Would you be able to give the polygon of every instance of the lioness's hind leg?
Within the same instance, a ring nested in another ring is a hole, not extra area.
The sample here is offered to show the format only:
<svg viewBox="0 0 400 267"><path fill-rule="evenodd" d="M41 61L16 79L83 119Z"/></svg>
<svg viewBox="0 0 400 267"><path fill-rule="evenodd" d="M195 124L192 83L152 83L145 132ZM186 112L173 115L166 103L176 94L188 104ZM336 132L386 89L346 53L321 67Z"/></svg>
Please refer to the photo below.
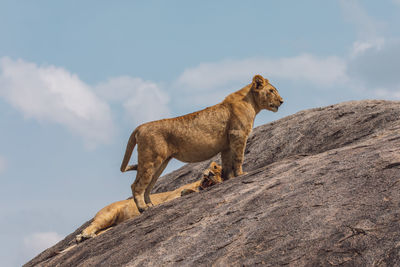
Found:
<svg viewBox="0 0 400 267"><path fill-rule="evenodd" d="M232 154L230 150L229 149L221 152L222 170L222 176L223 180L227 180L233 177L234 177L233 167L233 163Z"/></svg>
<svg viewBox="0 0 400 267"><path fill-rule="evenodd" d="M157 180L162 173L164 171L170 160L171 159L165 159L161 164L158 169L153 176L153 177L150 184L149 185L146 189L144 197L145 199L145 203L151 205L152 203L150 198L150 194ZM162 161L160 157L158 161Z"/></svg>
<svg viewBox="0 0 400 267"><path fill-rule="evenodd" d="M144 194L145 188L143 187L144 185L143 183L139 183L139 180L142 179L142 176L138 175L140 174L138 173L135 181L131 186L131 187L133 198L138 209L140 213L141 213L147 209L147 206L144 200Z"/></svg>
<svg viewBox="0 0 400 267"><path fill-rule="evenodd" d="M139 164L139 169L135 181L131 186L133 197L139 212L142 212L152 205L148 195L148 199L149 203L147 204L145 200L145 193L147 189L151 183L154 175L161 164L161 162L157 164L157 168L155 168L155 164L151 162L147 162L143 164Z"/></svg>

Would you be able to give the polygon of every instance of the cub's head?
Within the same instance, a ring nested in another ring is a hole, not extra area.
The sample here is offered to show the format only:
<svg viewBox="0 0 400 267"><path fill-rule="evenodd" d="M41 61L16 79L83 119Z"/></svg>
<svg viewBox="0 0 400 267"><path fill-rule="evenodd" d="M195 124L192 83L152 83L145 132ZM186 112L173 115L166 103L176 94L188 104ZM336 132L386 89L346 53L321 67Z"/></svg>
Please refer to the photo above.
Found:
<svg viewBox="0 0 400 267"><path fill-rule="evenodd" d="M206 169L203 173L203 177L200 184L199 189L202 190L209 187L219 183L223 182L222 177L221 179L222 167L215 162L211 162L211 163L208 169Z"/></svg>
<svg viewBox="0 0 400 267"><path fill-rule="evenodd" d="M261 75L255 75L252 82L251 87L251 92L253 93L254 99L259 109L266 109L277 113L279 107L283 102L283 100L274 86L270 84L268 80L263 78Z"/></svg>

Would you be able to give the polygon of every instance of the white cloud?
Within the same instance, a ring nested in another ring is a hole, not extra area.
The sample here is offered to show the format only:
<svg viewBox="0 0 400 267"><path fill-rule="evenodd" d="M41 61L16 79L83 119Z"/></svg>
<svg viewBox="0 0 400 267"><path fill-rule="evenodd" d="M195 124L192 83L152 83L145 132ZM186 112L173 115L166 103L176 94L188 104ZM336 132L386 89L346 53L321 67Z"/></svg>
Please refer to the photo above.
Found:
<svg viewBox="0 0 400 267"><path fill-rule="evenodd" d="M92 147L98 144L107 143L111 140L114 130L109 103L122 106L127 116L136 124L167 117L171 114L168 107L169 97L156 83L126 76L112 78L95 86L88 85L79 79L78 75L72 74L63 68L52 66L41 66L21 60L14 60L7 58L0 58L0 95L27 118L33 118L39 121L57 123L62 125L74 133L82 136L86 144Z"/></svg>
<svg viewBox="0 0 400 267"><path fill-rule="evenodd" d="M371 97L379 97L389 99L399 99L400 91L400 77L398 74L400 58L400 41L395 39L383 38L386 24L370 16L357 0L340 0L341 8L345 18L354 25L358 34L358 40L354 42L350 55L346 60L348 81L347 86L353 89L360 89L367 94L371 94ZM400 4L400 0L393 1Z"/></svg>
<svg viewBox="0 0 400 267"><path fill-rule="evenodd" d="M12 60L8 58L2 58L0 61L0 96L7 100L8 102L28 118L32 118L42 121L48 121L60 124L66 127L74 133L80 135L85 139L87 144L91 146L101 143L109 142L112 134L112 123L109 106L92 92L90 87L83 82L75 75L68 72L65 69L53 66L41 66L21 60Z"/></svg>
<svg viewBox="0 0 400 267"><path fill-rule="evenodd" d="M385 43L385 39L383 38L378 38L374 40L364 41L357 41L353 43L352 53L351 56L354 57L358 56L361 54L362 54L370 49L374 49L381 50Z"/></svg>
<svg viewBox="0 0 400 267"><path fill-rule="evenodd" d="M4 172L6 168L6 159L0 155L0 174Z"/></svg>
<svg viewBox="0 0 400 267"><path fill-rule="evenodd" d="M202 63L196 67L185 70L177 80L175 86L180 88L183 96L189 103L200 106L212 105L222 100L224 96L231 92L231 88L237 88L251 82L251 78L254 74L259 73L270 79L272 84L276 81L285 81L305 83L327 89L332 88L351 91L362 98L400 99L400 78L398 74L400 58L400 40L393 39L389 40L381 38L376 40L355 42L353 51L346 57L339 57L333 56L321 57L305 54L289 58L226 60L215 62Z"/></svg>
<svg viewBox="0 0 400 267"><path fill-rule="evenodd" d="M399 73L400 65L400 40L388 40L379 47L371 47L353 57L348 60L348 75L354 80L360 83L367 88L386 88L386 90L398 91L400 87L400 77Z"/></svg>
<svg viewBox="0 0 400 267"><path fill-rule="evenodd" d="M375 96L379 98L387 99L392 100L400 100L400 89L399 87L397 91L382 89L376 89L374 92Z"/></svg>
<svg viewBox="0 0 400 267"><path fill-rule="evenodd" d="M167 117L170 115L170 111L168 107L169 97L156 83L126 76L123 76L110 79L106 82L100 84L96 86L96 92L106 99L112 102L122 103L122 105L126 113L133 122L137 125L141 123Z"/></svg>
<svg viewBox="0 0 400 267"><path fill-rule="evenodd" d="M385 44L384 32L385 28L385 23L381 22L370 16L360 3L358 0L341 0L340 3L341 9L345 19L352 24L355 28L358 36L358 40L353 43L352 51L351 52L350 57L354 57L358 56L368 50L373 49L380 50Z"/></svg>
<svg viewBox="0 0 400 267"><path fill-rule="evenodd" d="M288 81L298 83L306 83L326 90L330 88L350 90L357 96L364 98L372 98L399 99L400 93L400 77L399 73L400 65L400 40L379 38L366 41L358 41L354 43L353 49L349 55L344 57L331 56L323 57L318 57L308 54L304 54L290 58L226 60L215 62L202 63L196 67L185 70L177 80L175 86L180 88L182 94L194 105L212 105L219 101L234 88L250 83L252 75L259 73L270 79L272 84L276 81Z"/></svg>
<svg viewBox="0 0 400 267"><path fill-rule="evenodd" d="M270 79L272 83L276 79L285 79L308 82L317 85L329 86L347 79L346 74L346 63L343 59L334 56L322 58L319 58L309 54L303 54L298 56L289 58L269 59L254 59L232 60L210 63L203 63L196 67L184 71L182 75L178 78L176 86L184 90L188 89L200 91L210 90L230 84L240 82L246 84L250 83L252 76L259 73Z"/></svg>
<svg viewBox="0 0 400 267"><path fill-rule="evenodd" d="M34 257L40 253L44 250L52 246L58 242L63 239L63 236L55 232L36 232L38 233L33 233L27 236L23 239L23 250L24 256L28 259L30 259Z"/></svg>

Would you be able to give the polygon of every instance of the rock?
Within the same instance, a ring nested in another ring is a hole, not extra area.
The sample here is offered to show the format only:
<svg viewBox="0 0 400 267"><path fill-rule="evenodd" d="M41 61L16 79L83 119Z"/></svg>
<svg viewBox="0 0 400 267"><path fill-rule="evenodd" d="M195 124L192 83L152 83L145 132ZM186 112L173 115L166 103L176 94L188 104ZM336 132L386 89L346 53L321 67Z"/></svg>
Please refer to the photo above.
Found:
<svg viewBox="0 0 400 267"><path fill-rule="evenodd" d="M249 265L278 266L400 266L400 102L380 101L373 100L348 102L326 107L303 111L253 130L247 144L244 167L248 174L227 181L202 192L186 196L150 209L140 216L117 226L102 235L84 242L64 253L57 253L70 245L74 237L85 225L51 248L43 252L24 266L91 266L95 265L114 266L150 266L155 265L188 266L207 265L226 266ZM201 171L208 165L209 161L196 164L189 164L159 179L155 192L170 190L199 178Z"/></svg>

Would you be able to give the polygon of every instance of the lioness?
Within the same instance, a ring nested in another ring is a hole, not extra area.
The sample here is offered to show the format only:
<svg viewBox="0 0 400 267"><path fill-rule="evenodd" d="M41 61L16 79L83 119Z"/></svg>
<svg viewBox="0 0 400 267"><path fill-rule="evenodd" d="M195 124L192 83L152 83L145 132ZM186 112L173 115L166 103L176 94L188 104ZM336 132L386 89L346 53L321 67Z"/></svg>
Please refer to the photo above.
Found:
<svg viewBox="0 0 400 267"><path fill-rule="evenodd" d="M263 108L276 113L283 101L276 88L260 75L255 75L251 83L240 90L229 95L220 103L197 112L174 118L155 121L143 124L136 128L131 135L127 144L125 155L120 168L121 172L129 171L134 169L132 165L127 166L134 148L138 143L138 160L136 181L131 185L133 197L138 208L141 213L152 205L150 193L156 181L172 157L184 162L198 162L209 159L221 151L222 167L222 176L224 180L243 174L242 167L246 142L252 128L255 117Z"/></svg>
<svg viewBox="0 0 400 267"><path fill-rule="evenodd" d="M131 199L127 199L110 204L99 211L95 216L91 224L75 237L77 242L99 235L97 233L110 227L137 216L140 214L133 200ZM172 200L184 195L201 190L222 182L221 174L222 170L221 166L214 162L212 162L209 167L203 173L203 178L193 183L182 186L177 189L172 191L154 194L149 195L152 201L156 205Z"/></svg>

